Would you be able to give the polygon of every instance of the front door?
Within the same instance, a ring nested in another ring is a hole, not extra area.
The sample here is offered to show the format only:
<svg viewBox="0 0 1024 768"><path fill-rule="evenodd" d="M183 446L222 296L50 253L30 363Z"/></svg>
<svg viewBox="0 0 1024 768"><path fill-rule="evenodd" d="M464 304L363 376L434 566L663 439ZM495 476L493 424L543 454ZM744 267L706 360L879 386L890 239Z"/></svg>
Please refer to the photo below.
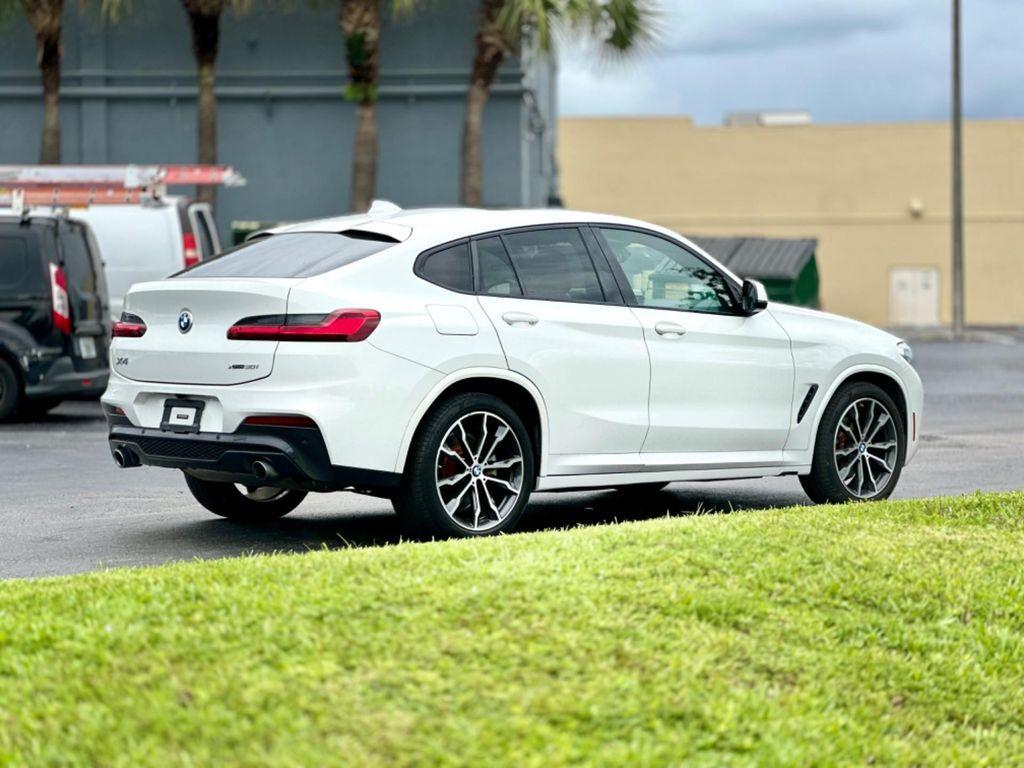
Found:
<svg viewBox="0 0 1024 768"><path fill-rule="evenodd" d="M544 395L548 419L549 474L573 474L603 471L607 463L596 457L602 454L640 454L648 424L649 359L640 323L623 301L613 281L603 284L579 229L571 227L518 231L475 241L480 303L496 329L510 368L534 382Z"/></svg>
<svg viewBox="0 0 1024 768"><path fill-rule="evenodd" d="M657 234L622 228L601 227L597 229L637 302L631 309L642 324L651 359L650 427L643 449L650 464L693 466L708 464L753 466L778 463L791 427L794 367L789 338L768 311L747 317L739 313L727 277L715 266L683 246Z"/></svg>

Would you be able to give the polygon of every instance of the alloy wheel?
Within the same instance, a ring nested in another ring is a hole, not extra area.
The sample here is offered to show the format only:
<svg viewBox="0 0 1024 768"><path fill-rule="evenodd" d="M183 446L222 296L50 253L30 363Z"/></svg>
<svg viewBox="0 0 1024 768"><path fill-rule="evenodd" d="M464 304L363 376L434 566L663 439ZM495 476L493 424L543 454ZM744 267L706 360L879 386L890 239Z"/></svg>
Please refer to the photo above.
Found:
<svg viewBox="0 0 1024 768"><path fill-rule="evenodd" d="M498 526L514 509L523 487L524 471L523 451L516 433L505 420L492 412L476 411L461 417L447 430L436 455L435 483L439 500L447 515L460 527L475 532L482 532Z"/></svg>
<svg viewBox="0 0 1024 768"><path fill-rule="evenodd" d="M874 398L859 398L848 406L839 420L834 437L834 461L841 481L849 493L860 499L870 499L880 494L886 487L896 469L898 458L899 438L896 420L885 405Z"/></svg>

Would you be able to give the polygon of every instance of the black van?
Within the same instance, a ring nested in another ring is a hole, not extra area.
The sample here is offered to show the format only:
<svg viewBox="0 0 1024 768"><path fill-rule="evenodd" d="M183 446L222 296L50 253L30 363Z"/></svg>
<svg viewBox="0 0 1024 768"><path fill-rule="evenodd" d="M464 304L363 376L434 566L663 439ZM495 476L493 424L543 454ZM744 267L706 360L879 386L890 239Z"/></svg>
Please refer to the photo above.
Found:
<svg viewBox="0 0 1024 768"><path fill-rule="evenodd" d="M0 216L0 421L43 413L65 399L79 399L99 396L106 387L109 367L108 348L110 333L108 298L99 250L88 226L59 215L25 217Z"/></svg>

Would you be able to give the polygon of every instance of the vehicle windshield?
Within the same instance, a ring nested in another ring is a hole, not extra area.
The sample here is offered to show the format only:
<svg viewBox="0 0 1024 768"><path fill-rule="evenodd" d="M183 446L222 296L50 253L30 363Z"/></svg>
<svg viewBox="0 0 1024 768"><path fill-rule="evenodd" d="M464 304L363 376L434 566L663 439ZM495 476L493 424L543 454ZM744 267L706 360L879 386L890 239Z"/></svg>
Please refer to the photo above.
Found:
<svg viewBox="0 0 1024 768"><path fill-rule="evenodd" d="M247 242L175 275L182 278L239 277L282 278L305 278L321 274L352 263L379 252L395 244L393 240L366 233L349 231L345 233L299 233L268 236Z"/></svg>

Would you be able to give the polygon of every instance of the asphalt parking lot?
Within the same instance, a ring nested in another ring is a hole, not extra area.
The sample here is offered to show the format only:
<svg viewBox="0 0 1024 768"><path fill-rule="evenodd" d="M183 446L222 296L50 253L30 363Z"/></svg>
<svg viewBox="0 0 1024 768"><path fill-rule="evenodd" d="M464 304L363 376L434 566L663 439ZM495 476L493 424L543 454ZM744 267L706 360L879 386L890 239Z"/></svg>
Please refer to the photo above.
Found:
<svg viewBox="0 0 1024 768"><path fill-rule="evenodd" d="M376 545L399 540L389 502L353 494L310 495L298 510L267 528L246 528L212 516L194 502L178 472L149 468L117 470L109 455L103 418L97 403L65 403L41 422L0 425L0 577L26 577L72 573L107 567L134 566L189 559L235 556L253 552L302 551L313 548ZM1024 488L1024 340L1007 336L983 343L918 342L914 346L927 393L921 450L905 471L895 497L905 498ZM612 492L537 495L528 512L524 527L534 529L655 517L808 503L795 477L738 482L677 484L641 503Z"/></svg>

